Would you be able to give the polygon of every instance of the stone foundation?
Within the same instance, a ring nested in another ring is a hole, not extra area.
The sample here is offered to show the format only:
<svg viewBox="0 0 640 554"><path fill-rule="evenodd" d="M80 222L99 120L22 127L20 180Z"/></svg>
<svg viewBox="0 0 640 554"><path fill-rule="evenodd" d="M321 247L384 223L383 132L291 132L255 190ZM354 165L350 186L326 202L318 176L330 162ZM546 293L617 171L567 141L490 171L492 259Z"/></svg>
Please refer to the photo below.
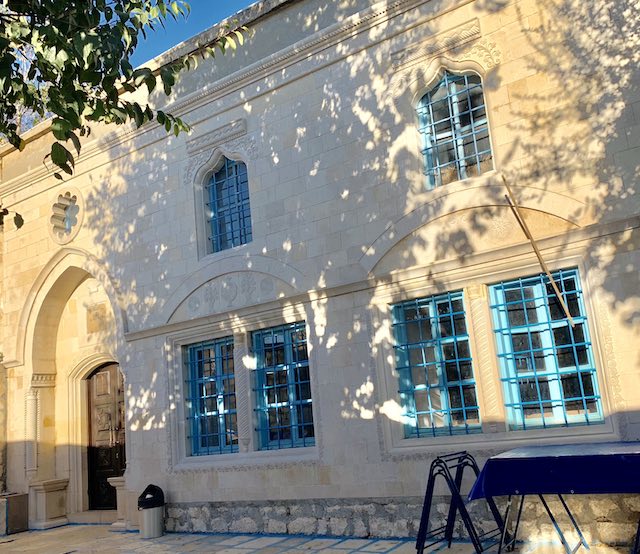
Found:
<svg viewBox="0 0 640 554"><path fill-rule="evenodd" d="M415 537L418 531L422 506L422 496L408 498L324 499L225 503L221 502L167 504L167 531L188 532L214 532L319 535L365 537ZM636 530L640 509L640 496L606 496L572 496L566 500L589 541L610 544L630 544ZM541 503L530 497L525 505L519 535L520 539L542 540L554 537L554 531ZM480 530L488 530L494 526L485 503L477 500L467 507ZM449 499L441 497L430 517L432 527L444 525ZM559 502L550 500L549 505L565 530L570 525ZM454 531L459 538L467 536L459 517ZM502 512L503 502L498 504Z"/></svg>

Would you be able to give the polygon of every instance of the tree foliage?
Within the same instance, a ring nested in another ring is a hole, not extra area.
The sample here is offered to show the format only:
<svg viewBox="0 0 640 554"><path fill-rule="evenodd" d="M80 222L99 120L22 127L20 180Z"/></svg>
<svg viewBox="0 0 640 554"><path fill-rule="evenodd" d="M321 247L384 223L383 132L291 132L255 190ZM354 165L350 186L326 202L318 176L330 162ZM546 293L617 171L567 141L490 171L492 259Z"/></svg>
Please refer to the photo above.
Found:
<svg viewBox="0 0 640 554"><path fill-rule="evenodd" d="M168 131L176 134L189 128L180 118L135 101L128 95L144 87L151 93L159 86L167 96L171 93L180 71L196 66L199 58L211 56L243 43L245 28L227 28L213 41L155 70L145 67L133 69L130 59L141 38L171 18L187 17L190 6L182 0L0 0L0 122L0 135L17 148L24 148L22 118L25 111L37 118L52 117L52 131L55 139L48 157L62 171L72 175L76 157L81 151L80 137L89 135L91 124L97 122L119 124L133 121L138 127L154 119Z"/></svg>

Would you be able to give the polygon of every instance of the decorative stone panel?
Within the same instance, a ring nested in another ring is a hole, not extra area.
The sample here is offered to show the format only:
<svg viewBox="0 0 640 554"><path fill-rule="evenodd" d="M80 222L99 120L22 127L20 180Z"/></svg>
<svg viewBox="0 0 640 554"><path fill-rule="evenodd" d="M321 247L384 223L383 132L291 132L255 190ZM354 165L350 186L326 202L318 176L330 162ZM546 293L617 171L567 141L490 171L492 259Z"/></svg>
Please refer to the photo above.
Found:
<svg viewBox="0 0 640 554"><path fill-rule="evenodd" d="M51 209L50 225L49 228L50 235L55 242L62 245L66 244L73 240L79 231L84 215L84 209L82 197L79 191L72 186L59 192L54 199Z"/></svg>
<svg viewBox="0 0 640 554"><path fill-rule="evenodd" d="M180 305L174 313L171 319L173 321L181 321L248 306L260 304L278 299L295 293L293 287L271 276L249 271L231 273L212 279L192 292Z"/></svg>

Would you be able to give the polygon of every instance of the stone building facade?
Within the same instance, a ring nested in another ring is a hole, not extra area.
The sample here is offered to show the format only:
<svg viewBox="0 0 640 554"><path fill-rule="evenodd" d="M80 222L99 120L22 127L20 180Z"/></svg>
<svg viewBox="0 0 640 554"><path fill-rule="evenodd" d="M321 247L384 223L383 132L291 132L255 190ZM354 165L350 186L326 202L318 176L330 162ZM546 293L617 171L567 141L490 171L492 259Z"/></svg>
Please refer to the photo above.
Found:
<svg viewBox="0 0 640 554"><path fill-rule="evenodd" d="M1 205L22 214L26 225L17 231L7 219L2 235L2 343L6 390L6 489L30 494L30 525L35 528L110 518L121 527L137 528L136 498L149 482L165 490L169 530L400 536L416 534L428 466L435 455L466 449L480 460L518 445L640 440L640 389L638 380L640 87L638 21L631 2L557 0L274 0L257 3L239 15L253 30L249 45L185 74L170 99L151 98L191 124L192 132L173 138L155 123L138 128L96 128L77 163L75 175L60 183L42 161L51 141L46 124L32 131L24 152L0 149ZM588 536L605 541L628 540L640 506L634 497L606 497L575 505ZM572 316L566 314L508 202L507 184ZM217 32L215 28L153 61L157 66ZM110 507L106 479L117 492L117 512L98 508ZM103 464L125 464L124 475L101 473Z"/></svg>

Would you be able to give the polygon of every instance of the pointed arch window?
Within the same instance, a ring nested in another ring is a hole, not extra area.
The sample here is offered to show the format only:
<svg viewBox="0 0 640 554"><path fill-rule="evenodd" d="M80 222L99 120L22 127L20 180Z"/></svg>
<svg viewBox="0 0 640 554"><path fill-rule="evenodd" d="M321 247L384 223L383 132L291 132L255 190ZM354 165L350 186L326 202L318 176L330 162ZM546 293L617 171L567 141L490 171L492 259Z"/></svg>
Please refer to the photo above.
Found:
<svg viewBox="0 0 640 554"><path fill-rule="evenodd" d="M431 188L482 174L493 169L493 163L486 109L481 78L474 74L455 74L446 71L441 80L419 100L417 109L423 144L422 149L427 185Z"/></svg>
<svg viewBox="0 0 640 554"><path fill-rule="evenodd" d="M246 166L243 162L231 160L225 157L220 168L215 171L205 186L205 195L207 242L207 253L214 253L250 242L252 238L252 231L247 170Z"/></svg>

